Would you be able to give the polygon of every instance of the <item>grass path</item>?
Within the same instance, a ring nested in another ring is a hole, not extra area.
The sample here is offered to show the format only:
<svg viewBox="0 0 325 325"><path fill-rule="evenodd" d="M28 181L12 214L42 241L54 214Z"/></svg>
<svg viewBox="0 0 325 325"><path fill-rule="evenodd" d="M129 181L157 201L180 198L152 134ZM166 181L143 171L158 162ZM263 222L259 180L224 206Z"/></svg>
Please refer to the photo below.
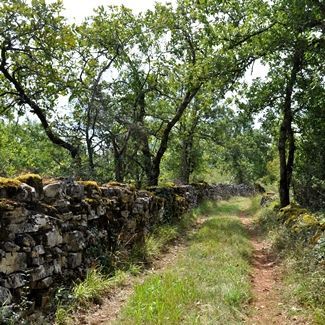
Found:
<svg viewBox="0 0 325 325"><path fill-rule="evenodd" d="M259 234L254 224L253 216L258 208L257 201L246 198L235 198L228 201L223 201L209 204L204 213L203 223L189 234L187 238L182 240L159 260L154 263L152 269L141 275L128 280L124 287L120 288L114 293L103 299L102 305L87 312L79 312L75 324L140 324L164 324L168 325L179 324L253 324L307 324L303 319L289 317L282 306L281 297L281 269L272 255L267 242Z"/></svg>
<svg viewBox="0 0 325 325"><path fill-rule="evenodd" d="M251 247L247 233L242 225L238 216L242 210L248 209L250 200L239 198L226 202L219 202L210 206L208 219L197 232L191 235L187 242L187 246L177 257L173 263L160 272L147 277L144 282L135 286L133 293L126 303L114 324L242 324L246 317L244 309L251 299L250 286L250 268L249 261L251 253Z"/></svg>

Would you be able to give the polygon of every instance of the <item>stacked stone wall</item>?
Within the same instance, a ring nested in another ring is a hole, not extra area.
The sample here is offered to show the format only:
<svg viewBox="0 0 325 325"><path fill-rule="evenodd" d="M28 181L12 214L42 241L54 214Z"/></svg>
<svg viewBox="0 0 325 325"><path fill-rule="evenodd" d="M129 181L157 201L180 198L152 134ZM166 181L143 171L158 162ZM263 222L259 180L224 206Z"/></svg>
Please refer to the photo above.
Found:
<svg viewBox="0 0 325 325"><path fill-rule="evenodd" d="M253 194L254 189L244 185L216 185L198 184L170 187L152 187L147 190L138 190L126 185L115 183L99 186L94 182L75 182L71 180L56 181L43 186L42 180L30 177L19 181L0 182L0 304L9 304L27 294L34 302L37 308L47 305L52 289L63 282L74 281L84 276L87 269L98 262L99 254L103 251L113 254L120 249L129 250L135 245L143 243L145 236L160 224L178 222L187 211L195 207L204 200L212 200L227 199L232 196L248 196ZM91 250L95 247L101 247L100 251Z"/></svg>

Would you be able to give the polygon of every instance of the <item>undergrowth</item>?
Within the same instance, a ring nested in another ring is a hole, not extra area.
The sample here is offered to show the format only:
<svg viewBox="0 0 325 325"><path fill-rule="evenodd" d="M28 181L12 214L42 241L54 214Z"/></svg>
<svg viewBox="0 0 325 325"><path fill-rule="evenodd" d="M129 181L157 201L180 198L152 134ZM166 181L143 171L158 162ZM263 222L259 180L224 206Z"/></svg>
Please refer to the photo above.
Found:
<svg viewBox="0 0 325 325"><path fill-rule="evenodd" d="M321 214L316 215L298 207L294 204L281 210L277 209L277 203L275 202L268 207L261 210L259 214L259 225L267 235L272 242L274 251L282 260L285 277L284 296L289 313L294 315L301 314L307 318L312 318L315 324L325 324L325 247L324 224L324 216Z"/></svg>

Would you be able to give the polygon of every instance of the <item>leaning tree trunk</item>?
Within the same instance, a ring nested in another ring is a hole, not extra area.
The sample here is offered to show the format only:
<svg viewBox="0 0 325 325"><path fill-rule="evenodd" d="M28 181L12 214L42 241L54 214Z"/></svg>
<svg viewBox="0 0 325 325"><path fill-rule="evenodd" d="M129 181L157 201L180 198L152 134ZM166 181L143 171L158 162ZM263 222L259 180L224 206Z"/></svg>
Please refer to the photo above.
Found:
<svg viewBox="0 0 325 325"><path fill-rule="evenodd" d="M293 90L297 79L297 76L302 67L303 52L301 48L297 47L293 57L291 73L285 91L285 98L283 108L283 116L280 128L280 131L278 143L278 147L280 162L280 179L279 186L280 206L284 207L290 204L290 189L294 160L295 146L294 133L292 127L293 118L292 105Z"/></svg>
<svg viewBox="0 0 325 325"><path fill-rule="evenodd" d="M160 173L160 167L161 161L168 147L168 143L170 134L172 130L175 125L181 118L184 112L193 99L201 88L201 85L200 85L188 91L187 92L182 101L177 108L176 112L174 116L167 124L164 130L158 151L154 158L152 160L152 167L149 181L149 185L157 187Z"/></svg>

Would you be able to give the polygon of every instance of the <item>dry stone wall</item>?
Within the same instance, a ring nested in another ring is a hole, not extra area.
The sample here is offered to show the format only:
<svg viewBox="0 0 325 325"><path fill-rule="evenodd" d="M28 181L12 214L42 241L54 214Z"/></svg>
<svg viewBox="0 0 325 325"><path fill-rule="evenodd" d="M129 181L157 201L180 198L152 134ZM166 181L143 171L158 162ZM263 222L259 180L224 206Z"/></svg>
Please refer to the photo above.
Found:
<svg viewBox="0 0 325 325"><path fill-rule="evenodd" d="M126 250L131 249L134 245L143 243L146 234L160 224L177 222L185 212L207 199L211 200L226 199L232 196L248 196L253 194L254 189L244 185L216 185L198 184L165 188L153 187L146 190L138 190L126 185L115 183L99 186L94 182L75 182L71 180L56 181L44 186L41 179L28 177L20 181L0 183L0 304L9 304L14 301L19 301L23 294L33 300L36 307L43 307L47 304L53 288L64 281L73 281L84 276L87 268L95 263L103 252L112 253L122 248Z"/></svg>

